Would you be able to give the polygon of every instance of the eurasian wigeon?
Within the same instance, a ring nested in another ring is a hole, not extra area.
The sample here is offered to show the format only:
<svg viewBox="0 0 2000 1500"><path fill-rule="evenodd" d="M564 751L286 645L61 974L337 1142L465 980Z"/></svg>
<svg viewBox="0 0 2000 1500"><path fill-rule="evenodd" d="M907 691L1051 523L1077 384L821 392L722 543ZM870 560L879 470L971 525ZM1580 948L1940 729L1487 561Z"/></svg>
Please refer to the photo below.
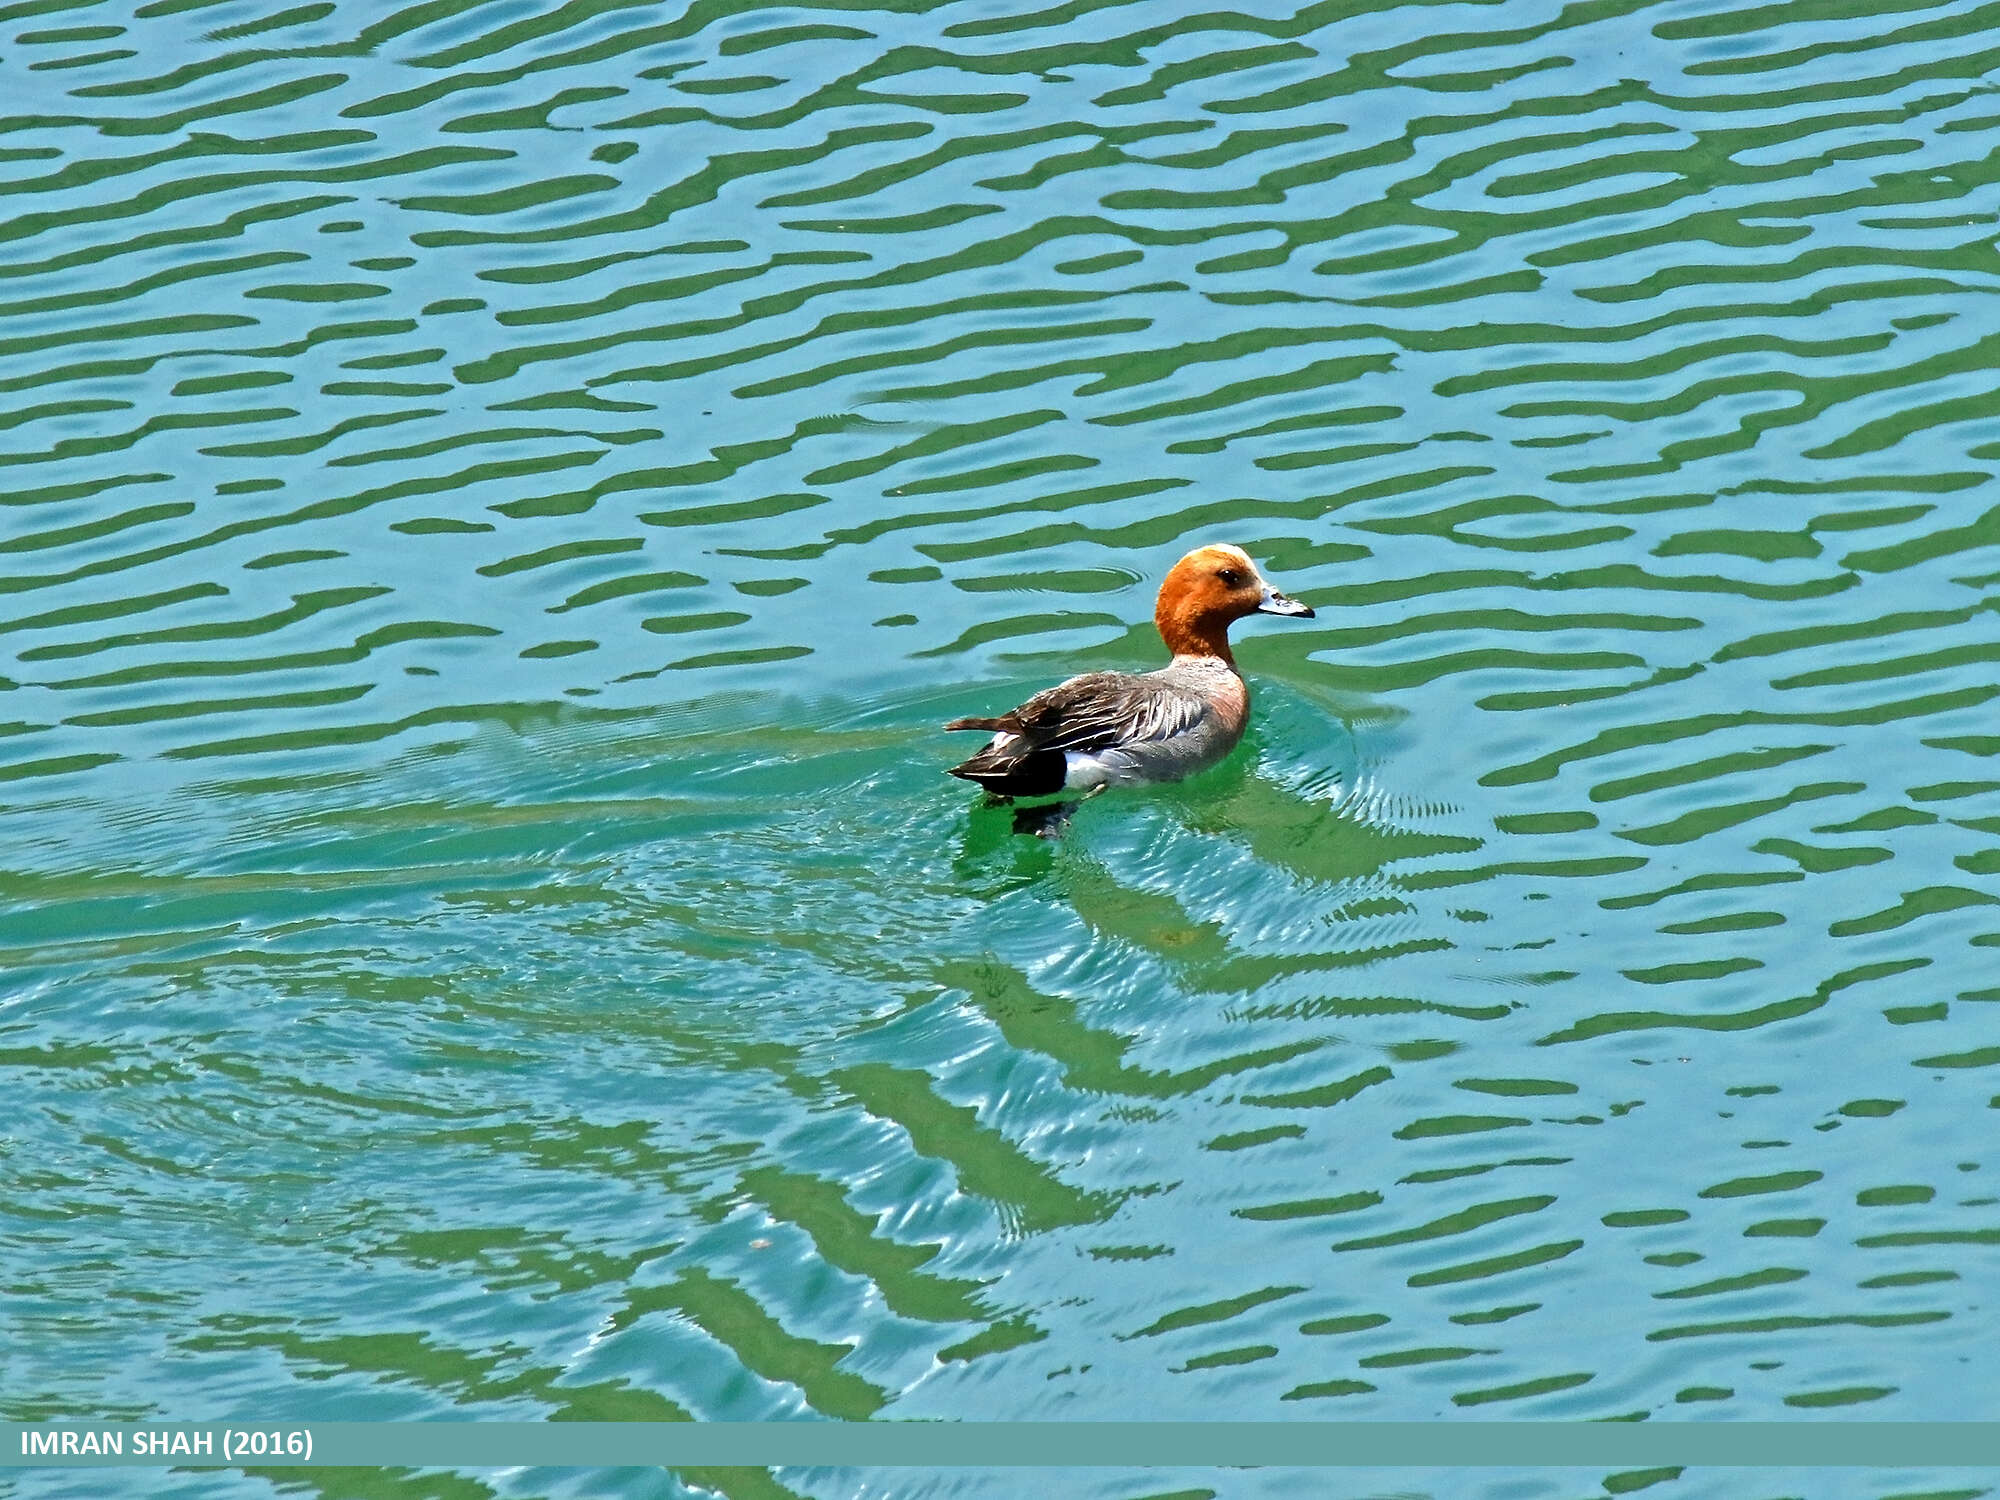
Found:
<svg viewBox="0 0 2000 1500"><path fill-rule="evenodd" d="M1232 621L1256 613L1311 619L1315 611L1271 587L1241 547L1209 543L1186 554L1167 574L1157 598L1154 621L1173 658L1167 666L1145 674L1094 672L1069 678L996 718L962 717L943 726L948 730L990 731L989 743L949 773L976 783L997 797L1038 796L1067 792L1093 793L1111 785L1178 780L1216 764L1236 746L1248 720L1249 692L1235 665L1227 634Z"/></svg>

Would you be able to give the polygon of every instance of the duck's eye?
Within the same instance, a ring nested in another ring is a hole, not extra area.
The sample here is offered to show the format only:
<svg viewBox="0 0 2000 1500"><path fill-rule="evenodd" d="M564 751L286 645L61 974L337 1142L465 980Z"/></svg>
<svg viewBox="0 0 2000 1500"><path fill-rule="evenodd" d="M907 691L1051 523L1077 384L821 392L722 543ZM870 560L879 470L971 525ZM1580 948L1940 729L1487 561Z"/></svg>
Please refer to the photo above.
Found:
<svg viewBox="0 0 2000 1500"><path fill-rule="evenodd" d="M1231 588L1239 587L1244 581L1243 575L1235 569L1225 568L1219 571L1217 576L1222 583Z"/></svg>

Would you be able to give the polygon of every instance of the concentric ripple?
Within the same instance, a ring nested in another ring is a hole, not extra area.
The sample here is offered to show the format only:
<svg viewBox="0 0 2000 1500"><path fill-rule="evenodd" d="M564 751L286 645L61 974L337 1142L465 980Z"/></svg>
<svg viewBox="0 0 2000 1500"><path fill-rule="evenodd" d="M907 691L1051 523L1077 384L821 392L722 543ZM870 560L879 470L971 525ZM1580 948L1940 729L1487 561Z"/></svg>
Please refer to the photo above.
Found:
<svg viewBox="0 0 2000 1500"><path fill-rule="evenodd" d="M0 1355L7 1418L1985 1418L1992 1404L2000 1015L1987 952L2000 942L1998 333L2000 5L1604 0L1315 6L497 3L259 8L245 0L23 1L0 7L0 1068ZM1318 616L1238 629L1257 716L1245 750L1190 786L1092 801L1057 840L1028 839L945 777L947 718L996 710L1071 670L1152 665L1151 590L1181 550L1240 542ZM996 1477L732 1472L408 1476L409 1494L985 1495ZM1072 1475L1075 1495L1296 1494L1297 1475ZM1577 1478L1367 1476L1457 1494L1576 1494ZM1943 1492L1942 1473L1793 1476L1801 1494ZM348 1486L273 1474L171 1479L191 1495ZM1604 1484L1703 1492L1665 1470Z"/></svg>

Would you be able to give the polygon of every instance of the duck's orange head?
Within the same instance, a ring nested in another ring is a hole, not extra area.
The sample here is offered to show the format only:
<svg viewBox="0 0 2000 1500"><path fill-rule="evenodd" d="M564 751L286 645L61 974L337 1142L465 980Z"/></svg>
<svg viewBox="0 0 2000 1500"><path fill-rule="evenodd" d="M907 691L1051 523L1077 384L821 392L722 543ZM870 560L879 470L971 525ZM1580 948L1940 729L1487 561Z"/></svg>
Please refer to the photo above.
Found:
<svg viewBox="0 0 2000 1500"><path fill-rule="evenodd" d="M1227 544L1208 544L1188 553L1171 569L1164 580L1156 603L1155 622L1164 641L1176 656L1210 656L1233 662L1227 632L1232 621L1255 612L1311 619L1314 610L1283 595L1264 580L1254 562L1241 548Z"/></svg>

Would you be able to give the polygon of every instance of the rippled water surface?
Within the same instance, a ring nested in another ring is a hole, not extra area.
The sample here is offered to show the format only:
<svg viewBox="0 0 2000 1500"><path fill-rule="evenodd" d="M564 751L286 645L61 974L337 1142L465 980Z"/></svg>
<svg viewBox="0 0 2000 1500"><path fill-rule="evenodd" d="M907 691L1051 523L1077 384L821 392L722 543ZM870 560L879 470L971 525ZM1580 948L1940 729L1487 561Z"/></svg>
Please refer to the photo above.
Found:
<svg viewBox="0 0 2000 1500"><path fill-rule="evenodd" d="M440 0L419 6L23 0L0 7L0 1366L6 1418L1985 1418L1994 1412L2000 1096L2000 685L2000 316L2000 5L1879 0L1289 4ZM1256 722L1230 762L1184 787L1093 800L1058 839L1027 838L940 770L969 748L942 720L997 711L1074 669L1157 665L1151 593L1174 557L1211 538L1240 542L1319 616L1238 627ZM381 1494L1011 1495L986 1476L523 1474L385 1478ZM1351 1493L1590 1494L1579 1475L1323 1477ZM1296 1475L1080 1476L1077 1495L1300 1493ZM1784 1480L1755 1494L1946 1490L1944 1472ZM186 1476L176 1493L276 1493L276 1476Z"/></svg>

